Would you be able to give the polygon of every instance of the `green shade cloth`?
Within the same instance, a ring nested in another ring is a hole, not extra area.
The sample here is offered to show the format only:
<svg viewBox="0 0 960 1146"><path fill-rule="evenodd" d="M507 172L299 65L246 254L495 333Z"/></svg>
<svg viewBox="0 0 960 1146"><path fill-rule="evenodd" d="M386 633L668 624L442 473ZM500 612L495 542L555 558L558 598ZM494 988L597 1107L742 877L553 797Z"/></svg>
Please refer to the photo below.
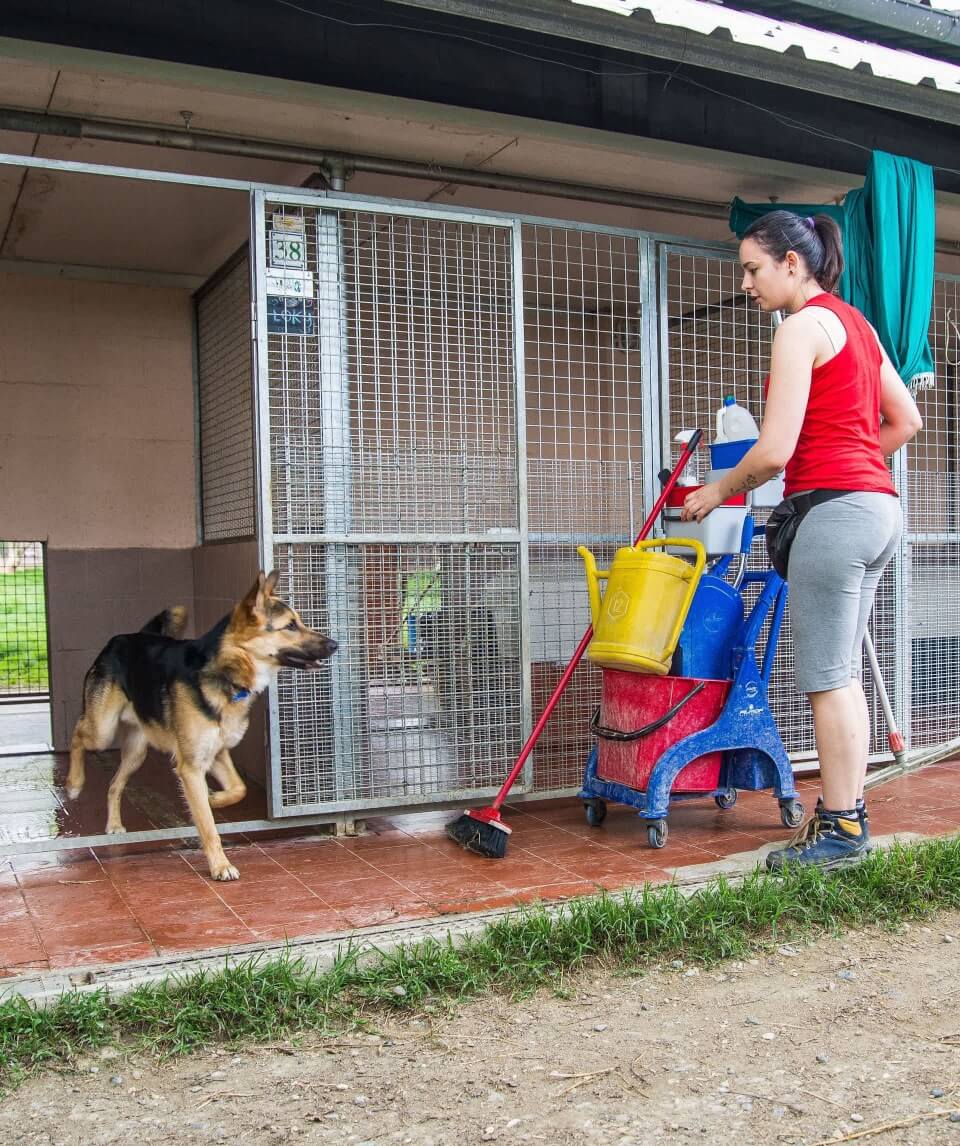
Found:
<svg viewBox="0 0 960 1146"><path fill-rule="evenodd" d="M775 210L785 210L803 217L811 217L818 214L826 214L832 217L843 231L845 226L845 211L843 206L816 204L759 203L748 203L735 196L731 205L729 219L730 228L740 239L750 225L761 217Z"/></svg>
<svg viewBox="0 0 960 1146"><path fill-rule="evenodd" d="M903 380L914 391L934 386L934 366L928 339L934 284L935 239L935 210L932 168L913 160L874 150L863 189L850 191L843 202L846 219L844 234L846 267L839 285L840 296L860 309L877 330L883 345Z"/></svg>
<svg viewBox="0 0 960 1146"><path fill-rule="evenodd" d="M739 238L755 219L776 209L788 210L803 217L827 213L839 223L843 235L846 266L838 287L841 298L857 307L876 328L883 345L903 380L913 391L933 387L934 369L928 338L934 284L935 210L932 168L911 159L873 151L863 188L847 193L842 207L807 204L749 204L735 198L730 210L730 227Z"/></svg>

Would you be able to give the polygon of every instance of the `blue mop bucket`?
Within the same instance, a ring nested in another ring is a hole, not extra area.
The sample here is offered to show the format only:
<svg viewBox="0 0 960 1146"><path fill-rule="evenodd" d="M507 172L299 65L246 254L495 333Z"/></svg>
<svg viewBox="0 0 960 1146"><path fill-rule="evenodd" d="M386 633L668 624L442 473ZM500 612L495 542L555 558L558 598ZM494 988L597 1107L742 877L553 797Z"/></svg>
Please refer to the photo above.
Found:
<svg viewBox="0 0 960 1146"><path fill-rule="evenodd" d="M758 439L753 438L717 443L709 445L712 469L730 469L735 467L752 447Z"/></svg>

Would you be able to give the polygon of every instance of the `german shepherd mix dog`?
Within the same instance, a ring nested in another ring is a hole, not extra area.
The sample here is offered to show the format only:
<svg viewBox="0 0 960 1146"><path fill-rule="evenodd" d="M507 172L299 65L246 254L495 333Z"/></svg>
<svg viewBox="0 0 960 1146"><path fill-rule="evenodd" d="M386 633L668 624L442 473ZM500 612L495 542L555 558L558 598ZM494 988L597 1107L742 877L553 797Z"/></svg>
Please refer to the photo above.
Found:
<svg viewBox="0 0 960 1146"><path fill-rule="evenodd" d="M112 637L89 670L84 681L84 709L73 733L67 791L70 798L77 798L85 781L85 750L102 751L109 748L120 726L122 758L109 788L106 833L124 833L119 804L128 779L142 765L149 746L171 755L214 880L237 880L240 874L225 855L210 809L232 805L245 797L246 787L231 761L230 752L247 731L251 702L272 680L279 667L314 670L338 649L335 641L305 627L297 613L274 593L278 574L260 575L248 594L209 632L196 640L181 640L187 613L182 607L169 608L149 621L138 633ZM220 785L221 791L208 791L208 774Z"/></svg>

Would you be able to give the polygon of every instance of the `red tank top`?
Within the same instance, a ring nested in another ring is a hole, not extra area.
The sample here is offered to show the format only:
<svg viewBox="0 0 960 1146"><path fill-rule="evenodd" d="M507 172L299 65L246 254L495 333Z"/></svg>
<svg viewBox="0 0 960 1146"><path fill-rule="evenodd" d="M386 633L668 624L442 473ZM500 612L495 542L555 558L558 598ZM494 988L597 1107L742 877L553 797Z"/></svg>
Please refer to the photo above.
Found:
<svg viewBox="0 0 960 1146"><path fill-rule="evenodd" d="M874 332L860 312L834 295L825 292L814 297L805 306L819 306L832 311L842 322L846 335L846 343L833 358L813 369L809 398L796 448L785 469L785 494L820 488L897 494L879 445L881 372L882 357Z"/></svg>

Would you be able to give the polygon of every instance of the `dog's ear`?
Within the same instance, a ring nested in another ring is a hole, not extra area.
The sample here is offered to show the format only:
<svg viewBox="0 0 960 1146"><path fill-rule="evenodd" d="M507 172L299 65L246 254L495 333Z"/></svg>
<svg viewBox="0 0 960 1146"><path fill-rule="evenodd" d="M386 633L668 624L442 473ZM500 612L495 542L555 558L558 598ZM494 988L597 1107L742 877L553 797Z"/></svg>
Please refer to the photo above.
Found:
<svg viewBox="0 0 960 1146"><path fill-rule="evenodd" d="M279 579L279 572L273 571L269 575L260 570L256 584L252 586L245 599L245 603L252 613L264 613L268 601L275 593L275 589Z"/></svg>
<svg viewBox="0 0 960 1146"><path fill-rule="evenodd" d="M241 607L249 617L262 619L265 613L265 603L267 595L265 591L267 579L262 571L258 573L258 578L240 603Z"/></svg>

